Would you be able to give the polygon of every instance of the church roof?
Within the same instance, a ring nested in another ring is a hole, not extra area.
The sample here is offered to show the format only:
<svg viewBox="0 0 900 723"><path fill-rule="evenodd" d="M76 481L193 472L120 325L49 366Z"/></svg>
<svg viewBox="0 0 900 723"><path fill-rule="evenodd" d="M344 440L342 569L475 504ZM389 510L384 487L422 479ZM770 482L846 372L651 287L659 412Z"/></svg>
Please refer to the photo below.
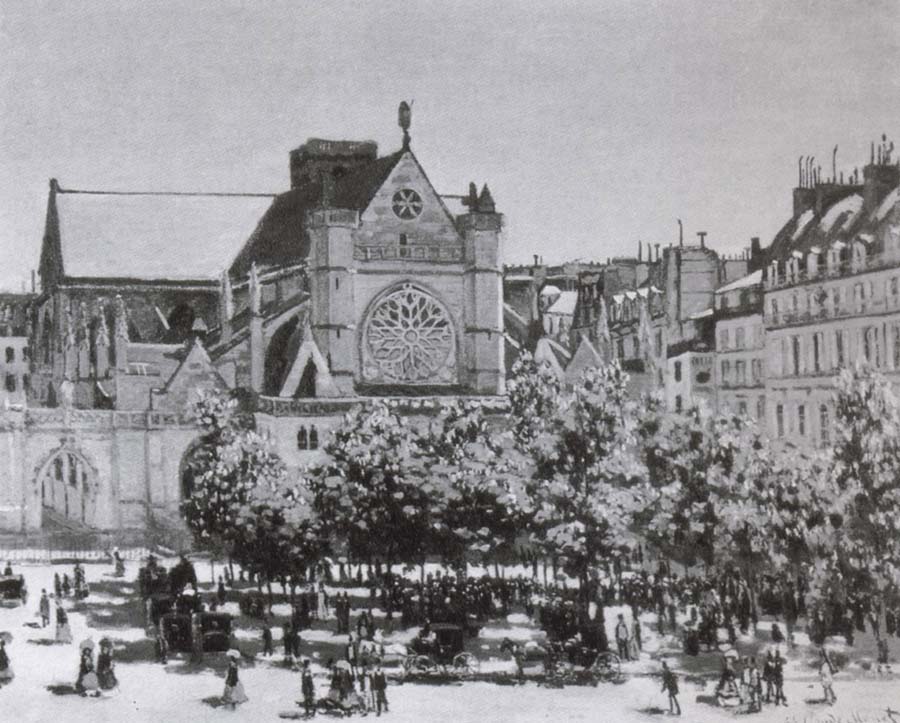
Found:
<svg viewBox="0 0 900 723"><path fill-rule="evenodd" d="M294 264L305 259L309 251L309 240L306 234L304 220L306 212L322 204L323 187L320 181L308 181L276 197L264 214L258 226L235 257L230 267L230 274L234 277L245 276L254 262L261 267L281 266ZM374 160L334 180L329 207L361 211L365 209L377 191L385 182L405 151L400 151Z"/></svg>
<svg viewBox="0 0 900 723"><path fill-rule="evenodd" d="M55 203L55 214L48 213L47 238L56 241L64 276L71 278L121 278L151 280L216 280L244 241L253 231L272 199L272 195L252 194L224 194L132 193L65 190L59 187L51 191L51 203Z"/></svg>

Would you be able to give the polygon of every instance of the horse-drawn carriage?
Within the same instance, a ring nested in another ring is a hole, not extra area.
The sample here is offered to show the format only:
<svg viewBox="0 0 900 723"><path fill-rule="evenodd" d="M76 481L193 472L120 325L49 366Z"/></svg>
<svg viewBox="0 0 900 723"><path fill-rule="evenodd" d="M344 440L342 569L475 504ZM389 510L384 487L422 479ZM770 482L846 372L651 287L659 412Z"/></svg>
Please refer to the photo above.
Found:
<svg viewBox="0 0 900 723"><path fill-rule="evenodd" d="M424 628L408 647L408 653L403 662L403 668L406 675L442 673L463 676L475 674L480 670L480 664L476 656L465 650L466 629L460 625L449 623L435 623Z"/></svg>
<svg viewBox="0 0 900 723"><path fill-rule="evenodd" d="M6 576L0 576L0 604L11 605L25 604L27 600L27 589L24 576L20 575L8 575Z"/></svg>
<svg viewBox="0 0 900 723"><path fill-rule="evenodd" d="M232 617L229 613L211 612L197 612L197 629L193 624L194 620L190 613L178 612L171 612L161 616L160 625L170 650L177 652L192 652L196 647L204 652L225 652L231 648ZM194 640L197 635L201 636L199 640Z"/></svg>

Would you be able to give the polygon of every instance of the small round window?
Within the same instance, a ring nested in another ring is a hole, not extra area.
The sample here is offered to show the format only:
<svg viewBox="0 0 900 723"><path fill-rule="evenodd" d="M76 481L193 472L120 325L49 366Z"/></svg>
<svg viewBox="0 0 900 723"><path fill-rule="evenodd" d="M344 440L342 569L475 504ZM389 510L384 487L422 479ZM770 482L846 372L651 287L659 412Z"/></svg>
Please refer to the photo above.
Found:
<svg viewBox="0 0 900 723"><path fill-rule="evenodd" d="M421 212L423 207L423 203L421 198L417 192L411 189L401 189L394 194L392 201L392 208L395 215L404 220L410 220L416 218Z"/></svg>

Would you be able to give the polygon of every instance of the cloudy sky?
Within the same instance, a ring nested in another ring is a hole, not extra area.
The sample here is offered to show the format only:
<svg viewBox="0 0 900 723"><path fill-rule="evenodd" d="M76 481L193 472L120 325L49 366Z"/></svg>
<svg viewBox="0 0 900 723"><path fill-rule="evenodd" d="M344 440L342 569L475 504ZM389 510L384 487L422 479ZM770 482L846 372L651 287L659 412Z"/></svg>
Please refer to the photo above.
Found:
<svg viewBox="0 0 900 723"><path fill-rule="evenodd" d="M832 147L839 144L838 168L848 171L867 162L870 141L886 132L900 144L900 3L895 0L802 0L554 2L362 2L173 1L61 2L3 0L0 17L0 286L17 288L37 264L50 176L68 188L135 190L281 191L288 185L287 152L310 136L377 140L383 153L400 146L395 109L400 99L413 99L413 148L440 192L463 193L469 181L488 182L507 221L506 260L597 258L635 252L637 241L666 244L677 238L676 218L683 218L687 235L705 229L714 248L736 253L757 234L767 241L788 217L798 155L813 154L830 170Z"/></svg>

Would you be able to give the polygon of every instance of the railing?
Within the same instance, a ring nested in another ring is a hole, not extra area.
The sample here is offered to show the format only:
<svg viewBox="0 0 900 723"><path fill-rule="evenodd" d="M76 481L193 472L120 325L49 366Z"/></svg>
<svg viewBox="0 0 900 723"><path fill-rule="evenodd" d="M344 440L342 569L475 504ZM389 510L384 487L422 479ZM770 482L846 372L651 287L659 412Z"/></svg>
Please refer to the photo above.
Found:
<svg viewBox="0 0 900 723"><path fill-rule="evenodd" d="M354 249L354 259L366 261L380 260L401 261L405 260L441 263L461 263L464 255L462 246L439 244L410 244L402 246L398 244L385 245L381 244L357 244Z"/></svg>
<svg viewBox="0 0 900 723"><path fill-rule="evenodd" d="M888 268L900 268L900 258L894 253L889 254L881 253L848 261L844 261L832 266L818 269L811 273L806 269L801 269L795 274L780 274L774 280L771 275L767 277L766 290L774 290L810 282L830 279Z"/></svg>
<svg viewBox="0 0 900 723"><path fill-rule="evenodd" d="M24 421L26 425L38 427L76 427L98 429L108 429L119 428L142 429L174 427L189 427L196 426L196 420L191 412L127 411L105 410L88 410L68 408L28 408L18 414L24 414Z"/></svg>
<svg viewBox="0 0 900 723"><path fill-rule="evenodd" d="M769 312L764 315L764 322L766 326L785 326L807 324L823 320L845 318L900 309L900 296L889 296L881 299L869 299L856 301L853 308L835 308L826 306L814 311L797 312L791 311L779 312L775 314Z"/></svg>

